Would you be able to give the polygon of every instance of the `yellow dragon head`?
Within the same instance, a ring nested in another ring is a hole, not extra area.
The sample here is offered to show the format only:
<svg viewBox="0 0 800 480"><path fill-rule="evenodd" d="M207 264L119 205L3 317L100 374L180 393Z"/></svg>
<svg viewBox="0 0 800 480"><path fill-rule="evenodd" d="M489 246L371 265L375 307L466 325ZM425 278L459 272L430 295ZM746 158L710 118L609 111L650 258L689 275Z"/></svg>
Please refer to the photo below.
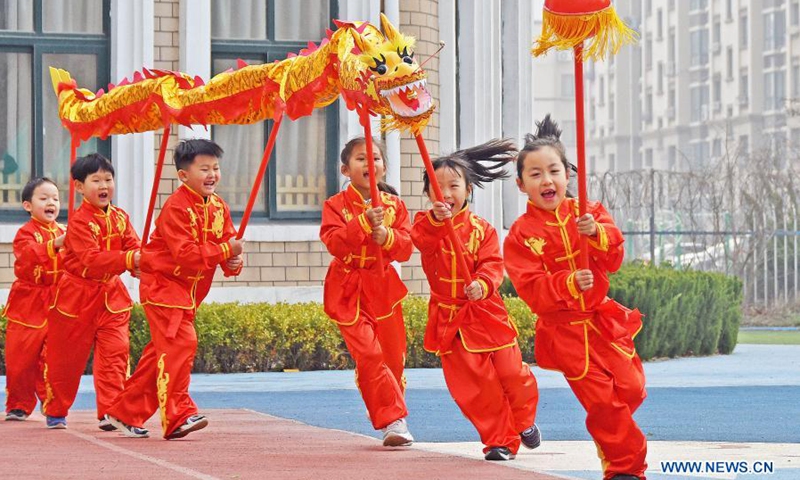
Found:
<svg viewBox="0 0 800 480"><path fill-rule="evenodd" d="M433 99L427 87L427 75L418 63L414 55L415 39L399 32L384 14L380 14L382 31L367 23L364 28L357 29L353 36L355 44L360 52L358 59L369 70L362 70L361 78L366 82L365 86L366 94L371 100L369 107L374 113L385 116L384 129L406 130L418 134L429 120L435 108Z"/></svg>

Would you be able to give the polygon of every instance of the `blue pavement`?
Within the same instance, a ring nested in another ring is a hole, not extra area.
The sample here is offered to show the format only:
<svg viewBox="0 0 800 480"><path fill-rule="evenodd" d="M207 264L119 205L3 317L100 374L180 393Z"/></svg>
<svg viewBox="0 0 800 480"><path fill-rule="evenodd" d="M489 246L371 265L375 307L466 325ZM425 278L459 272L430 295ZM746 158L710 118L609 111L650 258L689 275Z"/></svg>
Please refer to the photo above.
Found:
<svg viewBox="0 0 800 480"><path fill-rule="evenodd" d="M800 347L789 345L739 345L733 355L649 362L645 364L649 396L635 417L650 440L674 440L785 443L800 443ZM320 371L316 372L193 375L191 393L201 408L246 408L323 427L339 429L374 436L355 385L352 371ZM441 371L437 369L412 369L407 371L408 389L409 423L417 440L423 442L477 441L477 434L457 408L446 389ZM583 423L584 413L562 377L557 373L534 368L541 391L537 421L549 440L590 440ZM93 409L95 405L91 377L84 377L74 409Z"/></svg>

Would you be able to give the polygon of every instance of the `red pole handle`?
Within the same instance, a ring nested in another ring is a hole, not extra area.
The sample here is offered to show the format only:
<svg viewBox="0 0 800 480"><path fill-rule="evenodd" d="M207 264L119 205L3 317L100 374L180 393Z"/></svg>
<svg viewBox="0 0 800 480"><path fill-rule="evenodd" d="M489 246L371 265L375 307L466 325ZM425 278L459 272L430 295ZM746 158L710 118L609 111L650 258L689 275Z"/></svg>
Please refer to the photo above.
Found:
<svg viewBox="0 0 800 480"><path fill-rule="evenodd" d="M74 181L71 176L71 168L74 164L76 160L77 152L80 143L80 139L76 135L72 135L71 140L70 168L70 172L68 172L69 184L69 192L68 209L67 213L69 218L74 210L75 196L75 188Z"/></svg>
<svg viewBox="0 0 800 480"><path fill-rule="evenodd" d="M582 57L583 43L574 47L575 98L576 112L577 165L578 172L577 173L579 212L580 216L585 215L587 210L587 192L585 148L584 106L583 71L583 61ZM580 250L579 259L579 265L581 269L585 269L589 267L588 256L588 238L584 235L579 235L579 246Z"/></svg>
<svg viewBox="0 0 800 480"><path fill-rule="evenodd" d="M156 169L154 176L145 224L143 228L142 245L145 245L148 241L155 204L158 192L158 187L161 179L166 150L171 129L171 127L168 123L164 128Z"/></svg>
<svg viewBox="0 0 800 480"><path fill-rule="evenodd" d="M283 119L282 114L274 123L264 152L258 172L255 178L245 211L242 218L236 238L238 240L242 239L254 207L254 204L262 183L273 150L275 145L279 129Z"/></svg>
<svg viewBox="0 0 800 480"><path fill-rule="evenodd" d="M373 150L373 140L371 130L371 122L368 110L361 105L358 110L360 121L364 129L366 154L368 166L370 185L370 195L372 208L377 208L382 205L377 185L376 175ZM382 248L379 246L377 253L377 260L379 268L379 273L382 278L384 274Z"/></svg>
<svg viewBox="0 0 800 480"><path fill-rule="evenodd" d="M440 202L444 202L443 195L439 184L424 140L420 133L416 133L415 138L424 163L428 178L435 197ZM471 284L473 279L464 257L462 246L456 234L451 218L446 218L445 222L449 239L452 243L459 267L462 273L467 285Z"/></svg>

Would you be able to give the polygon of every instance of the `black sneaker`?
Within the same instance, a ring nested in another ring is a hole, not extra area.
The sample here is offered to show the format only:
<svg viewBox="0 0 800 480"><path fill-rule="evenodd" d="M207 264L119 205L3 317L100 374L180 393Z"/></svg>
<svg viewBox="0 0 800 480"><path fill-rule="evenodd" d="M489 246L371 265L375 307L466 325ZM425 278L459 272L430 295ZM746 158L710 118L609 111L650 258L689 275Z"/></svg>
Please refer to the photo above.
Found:
<svg viewBox="0 0 800 480"><path fill-rule="evenodd" d="M611 480L640 480L640 477L636 476L637 475L623 474L618 474L614 476L613 476Z"/></svg>
<svg viewBox="0 0 800 480"><path fill-rule="evenodd" d="M534 449L540 446L541 442L541 434L538 426L535 424L520 433L520 437L522 445L529 449Z"/></svg>
<svg viewBox="0 0 800 480"><path fill-rule="evenodd" d="M108 423L111 426L115 429L120 431L124 436L132 438L149 438L149 431L144 428L132 426L125 423L119 419L108 414L105 414L105 419Z"/></svg>
<svg viewBox="0 0 800 480"><path fill-rule="evenodd" d="M28 417L24 410L18 409L12 409L6 413L5 421L25 421Z"/></svg>
<svg viewBox="0 0 800 480"><path fill-rule="evenodd" d="M169 435L165 438L168 440L181 438L192 432L205 428L208 424L207 418L203 415L194 415L187 419L185 422Z"/></svg>
<svg viewBox="0 0 800 480"><path fill-rule="evenodd" d="M489 451L485 454L485 459L491 461L503 461L515 459L515 455L506 447L491 447Z"/></svg>

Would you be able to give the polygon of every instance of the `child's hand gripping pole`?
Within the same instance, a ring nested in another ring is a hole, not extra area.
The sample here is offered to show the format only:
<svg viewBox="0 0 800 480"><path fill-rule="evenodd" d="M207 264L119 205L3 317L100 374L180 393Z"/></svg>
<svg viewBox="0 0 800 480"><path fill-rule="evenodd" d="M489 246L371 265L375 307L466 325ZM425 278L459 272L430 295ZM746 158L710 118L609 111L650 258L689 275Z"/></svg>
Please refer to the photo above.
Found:
<svg viewBox="0 0 800 480"><path fill-rule="evenodd" d="M435 173L424 139L420 133L415 133L415 138L424 163L428 178L436 200L440 202L444 202L444 198ZM447 230L448 236L452 244L457 260L459 268L465 281L465 285L470 285L473 279L466 262L461 244L456 234L451 218L444 219Z"/></svg>
<svg viewBox="0 0 800 480"><path fill-rule="evenodd" d="M270 159L275 145L278 132L284 116L281 114L274 122L261 162L258 172L254 180L253 186L236 236L237 241L242 239L254 207L254 204L262 183Z"/></svg>
<svg viewBox="0 0 800 480"><path fill-rule="evenodd" d="M582 57L583 49L583 42L574 47L575 100L576 110L577 168L578 197L579 205L579 218L587 213L587 193L585 149L584 109L583 78L583 61ZM584 269L589 268L588 257L588 238L584 235L579 235L579 268Z"/></svg>
<svg viewBox="0 0 800 480"><path fill-rule="evenodd" d="M366 155L368 166L370 185L371 208L377 208L382 206L377 186L376 172L375 167L373 149L373 140L371 130L371 121L368 109L362 105L359 105L358 110L360 121L364 130ZM377 261L379 276L384 277L384 268L382 250L380 244L377 253Z"/></svg>

